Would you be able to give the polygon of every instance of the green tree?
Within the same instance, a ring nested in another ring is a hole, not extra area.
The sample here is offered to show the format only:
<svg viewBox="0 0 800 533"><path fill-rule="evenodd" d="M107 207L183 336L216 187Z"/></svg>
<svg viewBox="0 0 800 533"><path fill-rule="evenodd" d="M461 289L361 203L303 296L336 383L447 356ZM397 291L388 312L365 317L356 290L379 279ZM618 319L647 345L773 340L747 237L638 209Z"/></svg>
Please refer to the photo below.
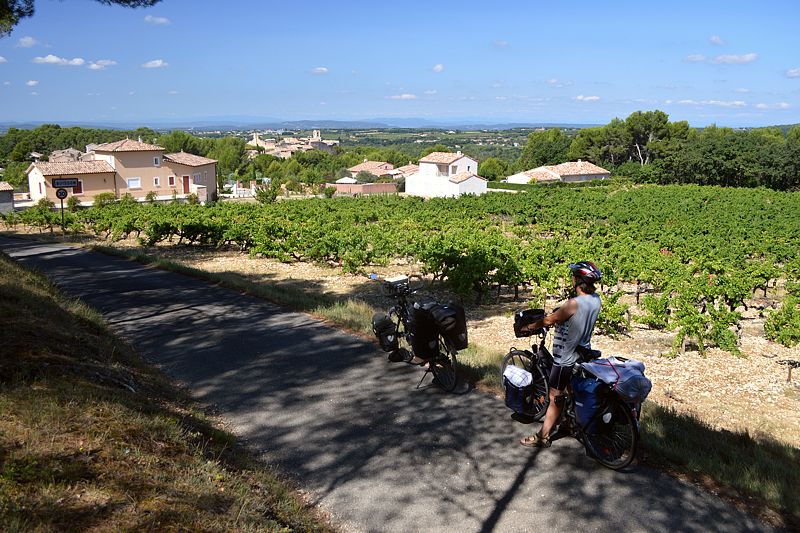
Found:
<svg viewBox="0 0 800 533"><path fill-rule="evenodd" d="M644 112L638 111L633 113L626 119L625 123L628 133L631 137L632 147L632 152L631 157L639 162L643 166L651 161L653 147L650 143L668 138L669 132L669 124L668 115L660 110Z"/></svg>
<svg viewBox="0 0 800 533"><path fill-rule="evenodd" d="M6 0L0 3L0 37L4 37L10 34L16 25L23 19L32 16L35 10L34 0ZM100 3L107 5L118 5L132 8L149 7L158 3L162 0L95 0Z"/></svg>
<svg viewBox="0 0 800 533"><path fill-rule="evenodd" d="M535 131L529 134L527 144L523 150L519 163L520 168L529 169L545 165L550 165L562 163L567 160L567 153L571 143L570 138L559 128L553 128L543 131Z"/></svg>
<svg viewBox="0 0 800 533"><path fill-rule="evenodd" d="M478 174L485 179L492 181L502 178L508 175L508 165L506 162L494 157L491 157L479 164Z"/></svg>

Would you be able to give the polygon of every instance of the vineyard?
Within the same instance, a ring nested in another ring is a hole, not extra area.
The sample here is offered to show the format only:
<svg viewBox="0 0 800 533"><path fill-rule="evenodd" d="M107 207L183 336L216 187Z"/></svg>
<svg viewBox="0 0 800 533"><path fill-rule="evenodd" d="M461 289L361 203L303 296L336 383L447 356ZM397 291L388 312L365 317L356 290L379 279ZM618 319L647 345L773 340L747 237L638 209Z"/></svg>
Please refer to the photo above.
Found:
<svg viewBox="0 0 800 533"><path fill-rule="evenodd" d="M124 200L68 213L67 228L76 232L88 231L112 241L134 235L147 247L165 241L218 246L236 246L250 254L288 262L305 261L339 265L347 272L356 272L401 259L416 264L421 271L448 284L455 293L483 302L502 290L518 291L522 286L539 296L567 294L566 264L579 259L593 259L604 272L604 312L599 325L605 333L624 332L633 320L652 328L676 331L675 352L690 340L702 351L711 344L736 354L740 328L740 310L752 304L754 297L780 299L783 303L778 311L771 310L765 327L768 337L789 346L800 342L800 256L800 195L761 189L741 189L694 186L607 186L580 188L541 188L518 194L488 194L484 196L426 200L393 196L286 201L268 205L223 203L207 206L179 204L140 204ZM60 224L60 215L42 205L6 218L7 225L23 224L44 229ZM624 292L636 297L635 313L619 301Z"/></svg>

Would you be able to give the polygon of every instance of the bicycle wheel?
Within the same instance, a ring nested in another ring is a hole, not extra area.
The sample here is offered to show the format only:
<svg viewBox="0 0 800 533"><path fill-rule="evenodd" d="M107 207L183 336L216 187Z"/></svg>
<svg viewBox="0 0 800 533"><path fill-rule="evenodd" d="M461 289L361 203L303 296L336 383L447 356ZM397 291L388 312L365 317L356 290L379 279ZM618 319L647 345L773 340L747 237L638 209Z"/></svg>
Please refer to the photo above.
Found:
<svg viewBox="0 0 800 533"><path fill-rule="evenodd" d="M456 371L456 365L457 363L455 351L451 351L448 345L442 337L439 337L439 348L438 355L433 359L428 362L430 370L434 377L434 381L439 388L446 392L451 392L456 388L458 381Z"/></svg>
<svg viewBox="0 0 800 533"><path fill-rule="evenodd" d="M525 369L533 375L533 380L530 393L526 397L526 403L532 407L529 414L535 421L540 421L544 416L549 403L549 386L547 377L541 368L536 364L536 360L532 353L520 350L511 350L504 358L502 362L500 371L501 381L505 394L505 384L502 378L504 372L507 366L512 365Z"/></svg>
<svg viewBox="0 0 800 533"><path fill-rule="evenodd" d="M606 467L617 470L627 467L634 460L638 447L639 435L638 428L630 409L626 404L613 396L606 407L600 410L593 432L584 434L584 444L593 458ZM611 417L607 423L604 417Z"/></svg>

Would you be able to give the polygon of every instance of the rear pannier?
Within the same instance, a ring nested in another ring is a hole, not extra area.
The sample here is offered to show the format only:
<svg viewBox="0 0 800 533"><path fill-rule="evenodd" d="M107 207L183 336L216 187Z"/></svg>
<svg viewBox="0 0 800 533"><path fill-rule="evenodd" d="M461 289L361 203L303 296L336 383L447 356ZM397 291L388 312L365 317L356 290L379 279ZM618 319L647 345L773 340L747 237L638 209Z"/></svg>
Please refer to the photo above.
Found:
<svg viewBox="0 0 800 533"><path fill-rule="evenodd" d="M407 337L415 355L422 359L430 359L435 357L438 353L438 333L436 325L432 318L429 310L434 304L416 304L410 308Z"/></svg>
<svg viewBox="0 0 800 533"><path fill-rule="evenodd" d="M378 339L382 349L387 352L391 352L398 349L399 345L396 333L396 324L388 315L381 313L376 313L372 319L372 328L375 335Z"/></svg>
<svg viewBox="0 0 800 533"><path fill-rule="evenodd" d="M467 348L468 344L466 321L464 309L461 305L454 303L450 303L443 305L439 305L433 306L430 310L431 317L435 322L439 332L450 344L456 350L462 350Z"/></svg>

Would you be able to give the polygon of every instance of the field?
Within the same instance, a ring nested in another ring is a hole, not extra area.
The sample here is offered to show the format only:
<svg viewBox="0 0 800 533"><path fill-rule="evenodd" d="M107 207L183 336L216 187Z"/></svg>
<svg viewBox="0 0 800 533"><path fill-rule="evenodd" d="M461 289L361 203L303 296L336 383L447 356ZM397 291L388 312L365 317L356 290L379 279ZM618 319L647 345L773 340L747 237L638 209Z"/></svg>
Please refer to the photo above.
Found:
<svg viewBox="0 0 800 533"><path fill-rule="evenodd" d="M250 291L315 314L368 336L370 314L389 304L364 274L420 273L425 280L423 294L438 299L459 299L467 305L471 346L462 356L463 371L482 388L495 389L497 361L510 346L522 347L526 341L512 337L510 312L529 305L553 309L566 295L566 263L581 257L595 260L604 271L604 310L594 344L606 353L632 356L644 361L654 385L651 408L645 412L646 443L658 458L682 464L678 469L710 473L718 467L726 471L711 478L771 501L785 501L786 493L767 480L764 488L739 487L742 464L725 462L712 449L709 462L686 466L687 448L670 451L678 434L686 434L691 460L700 455L694 436L746 444L744 457L764 456L764 471L794 467L800 439L800 392L796 380L786 383L787 368L778 361L800 358L794 341L798 323L791 317L797 291L800 195L763 190L686 186L632 186L623 183L591 188L541 189L519 194L492 194L477 198L426 201L399 197L288 201L264 206L221 204L210 207L121 203L72 213L70 224L75 241L100 241L135 257ZM20 231L47 231L47 222L31 220L9 220Z"/></svg>

